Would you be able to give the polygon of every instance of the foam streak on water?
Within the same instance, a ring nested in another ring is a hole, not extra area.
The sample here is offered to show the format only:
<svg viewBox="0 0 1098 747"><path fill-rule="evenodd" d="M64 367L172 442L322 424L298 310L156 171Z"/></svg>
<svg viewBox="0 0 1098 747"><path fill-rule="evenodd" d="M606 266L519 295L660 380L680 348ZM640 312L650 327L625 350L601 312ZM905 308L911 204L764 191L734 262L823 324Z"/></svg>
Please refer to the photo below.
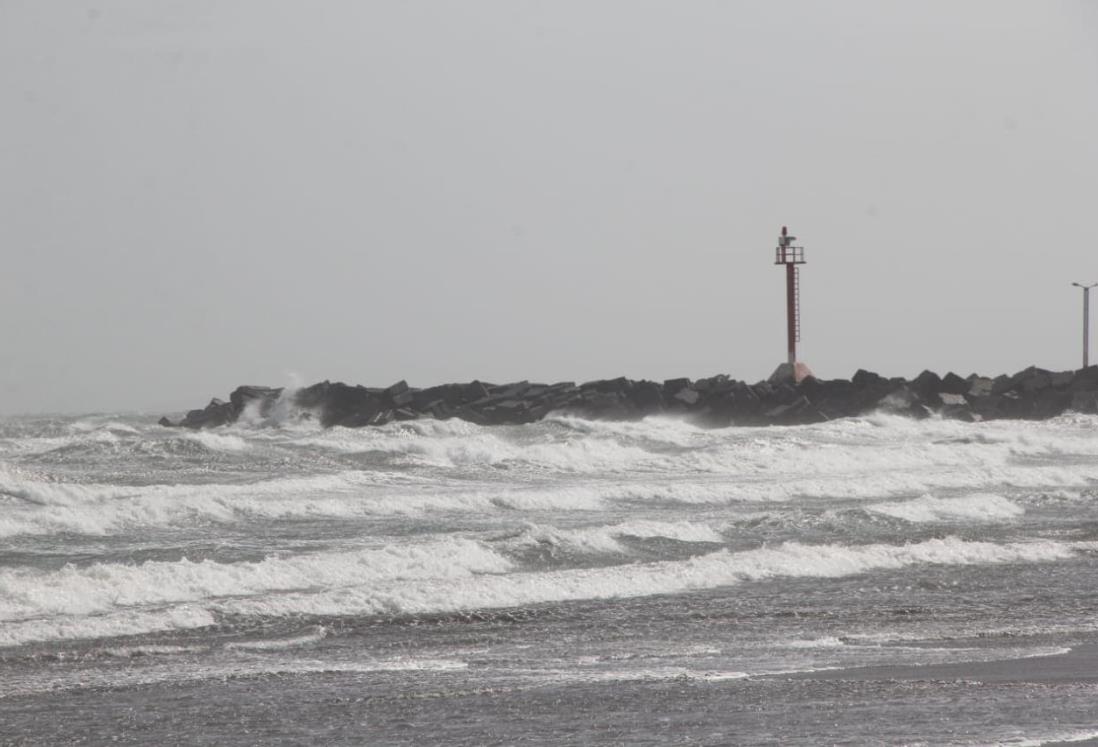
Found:
<svg viewBox="0 0 1098 747"><path fill-rule="evenodd" d="M486 428L459 421L417 421L370 429L323 429L282 412L274 423L255 416L236 426L198 433L161 428L145 417L23 418L0 423L0 716L26 732L26 743L63 741L37 713L83 713L102 741L182 742L153 720L127 737L112 729L112 708L155 709L181 682L201 693L186 718L218 724L220 704L230 702L257 727L299 742L326 733L325 743L483 743L490 732L511 743L573 718L577 743L630 742L677 722L680 737L723 743L853 741L872 723L885 743L1016 744L1085 739L1094 731L1075 705L1090 679L1060 676L1057 687L967 689L950 681L903 686L905 667L1029 665L1085 658L1097 640L1098 418L1073 415L1041 423L916 421L881 415L804 427L704 429L671 418L612 424L558 416L527 426ZM859 714L813 723L809 704L836 699ZM929 702L963 704L946 726L928 726L923 715ZM862 672L861 667L894 668L884 679L823 679L823 673ZM668 696L665 683L687 683L694 700ZM235 741L213 725L194 742ZM515 710L545 716L538 727L507 716ZM764 718L773 702L796 716ZM294 711L316 685L314 708ZM495 731L454 725L485 722ZM356 727L341 721L358 708Z"/></svg>

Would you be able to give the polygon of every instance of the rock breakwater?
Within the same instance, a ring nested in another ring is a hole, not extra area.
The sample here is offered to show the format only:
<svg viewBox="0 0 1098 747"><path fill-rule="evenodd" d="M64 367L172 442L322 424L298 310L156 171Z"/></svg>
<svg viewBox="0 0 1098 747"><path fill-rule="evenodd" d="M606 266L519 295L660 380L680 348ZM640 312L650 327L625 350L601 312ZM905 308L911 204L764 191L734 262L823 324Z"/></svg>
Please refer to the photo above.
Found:
<svg viewBox="0 0 1098 747"><path fill-rule="evenodd" d="M805 424L884 411L920 418L936 415L970 421L998 419L1045 419L1067 412L1098 413L1098 365L1076 371L1054 372L1032 366L1009 377L962 376L925 371L912 379L888 378L860 369L850 380L808 378L796 383L788 370L781 368L769 380L751 384L722 375L698 379L679 378L659 382L621 377L578 384L569 381L550 384L523 381L497 385L480 381L414 388L402 380L384 389L326 381L291 391L267 386L239 386L226 401L214 399L205 408L188 411L180 421L162 418L161 425L208 429L238 421L243 416L265 419L282 406L319 419L323 426L363 427L421 418L459 418L482 425L530 423L556 411L596 419L630 420L660 414L685 417L706 426Z"/></svg>

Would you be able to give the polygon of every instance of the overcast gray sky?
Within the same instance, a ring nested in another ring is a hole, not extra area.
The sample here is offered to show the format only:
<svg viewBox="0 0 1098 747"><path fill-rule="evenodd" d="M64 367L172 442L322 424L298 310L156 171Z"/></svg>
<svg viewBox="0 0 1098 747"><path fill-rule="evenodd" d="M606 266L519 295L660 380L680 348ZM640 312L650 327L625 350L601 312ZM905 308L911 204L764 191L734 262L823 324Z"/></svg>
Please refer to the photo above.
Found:
<svg viewBox="0 0 1098 747"><path fill-rule="evenodd" d="M0 0L0 412L176 409L197 405L240 384L336 379L383 386L401 377L416 385L465 380L699 377L723 371L752 381L765 376L784 358L783 277L772 261L777 232L787 223L806 248L802 358L823 377L849 376L859 366L908 377L922 370L999 373L1031 364L1067 369L1079 365L1081 298L1069 282L1097 280L1098 3L1001 0L890 2L881 0L728 2L624 0L369 2L365 0Z"/></svg>

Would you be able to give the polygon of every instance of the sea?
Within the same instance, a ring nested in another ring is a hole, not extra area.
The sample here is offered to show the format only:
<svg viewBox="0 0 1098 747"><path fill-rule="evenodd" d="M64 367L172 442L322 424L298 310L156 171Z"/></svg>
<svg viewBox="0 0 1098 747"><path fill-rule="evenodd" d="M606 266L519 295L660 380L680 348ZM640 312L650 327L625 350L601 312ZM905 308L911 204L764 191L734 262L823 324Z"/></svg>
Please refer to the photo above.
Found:
<svg viewBox="0 0 1098 747"><path fill-rule="evenodd" d="M203 432L162 427L145 415L9 417L0 421L0 745L1038 745L1098 743L1098 417L1071 414L1043 422L912 420L880 413L808 426L704 428L672 417L609 423L559 415L529 425L484 427L457 420L417 420L364 429L322 428L305 414L279 409L268 419L250 414L234 425Z"/></svg>

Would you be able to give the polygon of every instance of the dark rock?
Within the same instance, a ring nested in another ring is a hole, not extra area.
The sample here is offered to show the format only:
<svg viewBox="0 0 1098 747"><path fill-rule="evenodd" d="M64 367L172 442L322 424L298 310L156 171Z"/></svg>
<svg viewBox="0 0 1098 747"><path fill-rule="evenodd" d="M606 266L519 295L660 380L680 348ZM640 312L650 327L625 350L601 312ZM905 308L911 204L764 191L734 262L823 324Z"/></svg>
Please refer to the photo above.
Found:
<svg viewBox="0 0 1098 747"><path fill-rule="evenodd" d="M1051 371L1031 366L1011 376L1008 391L1035 393L1047 388L1051 385Z"/></svg>
<svg viewBox="0 0 1098 747"><path fill-rule="evenodd" d="M803 395L796 387L793 382L789 381L773 385L770 397L772 401L782 405L790 404Z"/></svg>
<svg viewBox="0 0 1098 747"><path fill-rule="evenodd" d="M677 378L673 379L665 380L663 384L663 392L665 396L672 397L681 390L691 386L691 380L688 378Z"/></svg>
<svg viewBox="0 0 1098 747"><path fill-rule="evenodd" d="M216 427L229 423L236 417L232 404L215 398L203 409L198 409L189 411L179 425L186 428L199 429Z"/></svg>
<svg viewBox="0 0 1098 747"><path fill-rule="evenodd" d="M694 389L704 394L706 393L720 391L729 384L730 379L727 375L719 374L712 377L698 379L693 384Z"/></svg>
<svg viewBox="0 0 1098 747"><path fill-rule="evenodd" d="M300 407L319 411L321 426L328 427L339 425L347 427L358 427L368 424L375 424L376 417L383 406L383 399L381 394L362 386L351 386L340 382L334 383L326 381L298 391L294 402Z"/></svg>
<svg viewBox="0 0 1098 747"><path fill-rule="evenodd" d="M929 370L925 370L911 381L910 388L920 396L925 399L929 399L937 395L942 389L942 378L937 374Z"/></svg>
<svg viewBox="0 0 1098 747"><path fill-rule="evenodd" d="M165 416L160 418L158 425L165 427L177 427L175 423L174 423L169 419Z"/></svg>
<svg viewBox="0 0 1098 747"><path fill-rule="evenodd" d="M952 372L940 379L932 371L923 371L910 382L860 370L849 380L821 380L809 375L798 382L785 378L750 385L721 374L700 380L672 379L659 383L622 377L585 383L561 382L550 385L525 381L496 385L475 381L468 384L447 384L419 390L402 381L383 389L326 381L295 391L293 403L308 412L315 412L324 426L362 427L425 417L444 418L459 417L477 424L517 424L534 422L557 410L585 417L627 420L665 411L687 414L695 422L711 426L809 423L834 418L861 415L878 409L921 419L936 410L944 417L975 421L1002 418L1049 418L1070 410L1098 412L1098 365L1078 371L1055 373L1035 367L994 379L973 375L964 380ZM244 411L256 406L265 415L284 393L280 388L244 385L233 391L227 402L215 398L205 408L190 411L177 423L166 417L158 421L165 427L211 428L236 421Z"/></svg>
<svg viewBox="0 0 1098 747"><path fill-rule="evenodd" d="M1098 414L1098 392L1092 391L1077 391L1072 394L1072 399L1070 405L1070 409L1076 412L1084 414Z"/></svg>
<svg viewBox="0 0 1098 747"><path fill-rule="evenodd" d="M493 398L511 399L522 396L532 387L529 381L524 380L522 381L491 387L489 390L489 396Z"/></svg>
<svg viewBox="0 0 1098 747"><path fill-rule="evenodd" d="M391 398L407 392L411 389L405 380L401 380L384 389L384 395Z"/></svg>
<svg viewBox="0 0 1098 747"><path fill-rule="evenodd" d="M1068 389L1071 385L1077 372L1071 371L1066 371L1064 372L1056 372L1050 375L1050 383L1053 388L1061 390Z"/></svg>
<svg viewBox="0 0 1098 747"><path fill-rule="evenodd" d="M627 393L632 387L633 382L625 377L620 377L616 379L591 382L596 390L603 393ZM587 387L586 383L583 387Z"/></svg>
<svg viewBox="0 0 1098 747"><path fill-rule="evenodd" d="M993 379L991 395L1001 395L1006 393L1011 390L1014 384L1012 377L1005 375L1001 375Z"/></svg>
<svg viewBox="0 0 1098 747"><path fill-rule="evenodd" d="M1098 391L1098 365L1094 365L1077 371L1074 376L1070 388L1074 392L1089 391Z"/></svg>
<svg viewBox="0 0 1098 747"><path fill-rule="evenodd" d="M860 368L854 375L851 380L852 384L858 388L863 389L880 386L887 383L885 379L876 373L870 372Z"/></svg>
<svg viewBox="0 0 1098 747"><path fill-rule="evenodd" d="M581 414L603 419L628 420L635 419L641 415L631 406L623 392L594 390L586 392L576 406Z"/></svg>
<svg viewBox="0 0 1098 747"><path fill-rule="evenodd" d="M469 405L465 405L455 412L455 416L463 420L480 425L488 425L488 420L486 416L474 409Z"/></svg>
<svg viewBox="0 0 1098 747"><path fill-rule="evenodd" d="M1044 419L1058 416L1064 413L1071 407L1074 395L1070 392L1059 391L1049 388L1042 391L1033 402L1030 418Z"/></svg>
<svg viewBox="0 0 1098 747"><path fill-rule="evenodd" d="M777 385L785 383L794 384L797 382L795 365L786 362L779 365L766 380L772 385Z"/></svg>
<svg viewBox="0 0 1098 747"><path fill-rule="evenodd" d="M245 386L239 387L230 394L230 402L237 416L253 403L258 403L259 412L260 416L266 416L282 394L283 389L263 386Z"/></svg>
<svg viewBox="0 0 1098 747"><path fill-rule="evenodd" d="M382 393L382 397L392 409L397 409L405 408L414 402L414 394L405 380L401 380L387 388Z"/></svg>
<svg viewBox="0 0 1098 747"><path fill-rule="evenodd" d="M649 381L638 381L634 386L630 394L631 401L643 414L651 414L661 412L664 408L663 389L659 384Z"/></svg>
<svg viewBox="0 0 1098 747"><path fill-rule="evenodd" d="M479 381L474 381L466 385L465 384L464 400L470 402L478 400L489 395L488 389L485 384Z"/></svg>
<svg viewBox="0 0 1098 747"><path fill-rule="evenodd" d="M1051 374L1044 372L1036 372L1024 378L1021 382L1021 391L1028 393L1036 393L1041 392L1052 387L1052 379Z"/></svg>
<svg viewBox="0 0 1098 747"><path fill-rule="evenodd" d="M414 399L413 393L409 391L405 391L390 397L388 401L394 408L403 408L411 405Z"/></svg>
<svg viewBox="0 0 1098 747"><path fill-rule="evenodd" d="M970 388L970 383L953 372L949 372L942 379L939 392L958 395L966 393Z"/></svg>
<svg viewBox="0 0 1098 747"><path fill-rule="evenodd" d="M443 403L449 407L455 407L466 401L465 396L466 386L458 384L447 384L416 391L413 396L412 407L420 411L425 411L435 406L439 403Z"/></svg>

